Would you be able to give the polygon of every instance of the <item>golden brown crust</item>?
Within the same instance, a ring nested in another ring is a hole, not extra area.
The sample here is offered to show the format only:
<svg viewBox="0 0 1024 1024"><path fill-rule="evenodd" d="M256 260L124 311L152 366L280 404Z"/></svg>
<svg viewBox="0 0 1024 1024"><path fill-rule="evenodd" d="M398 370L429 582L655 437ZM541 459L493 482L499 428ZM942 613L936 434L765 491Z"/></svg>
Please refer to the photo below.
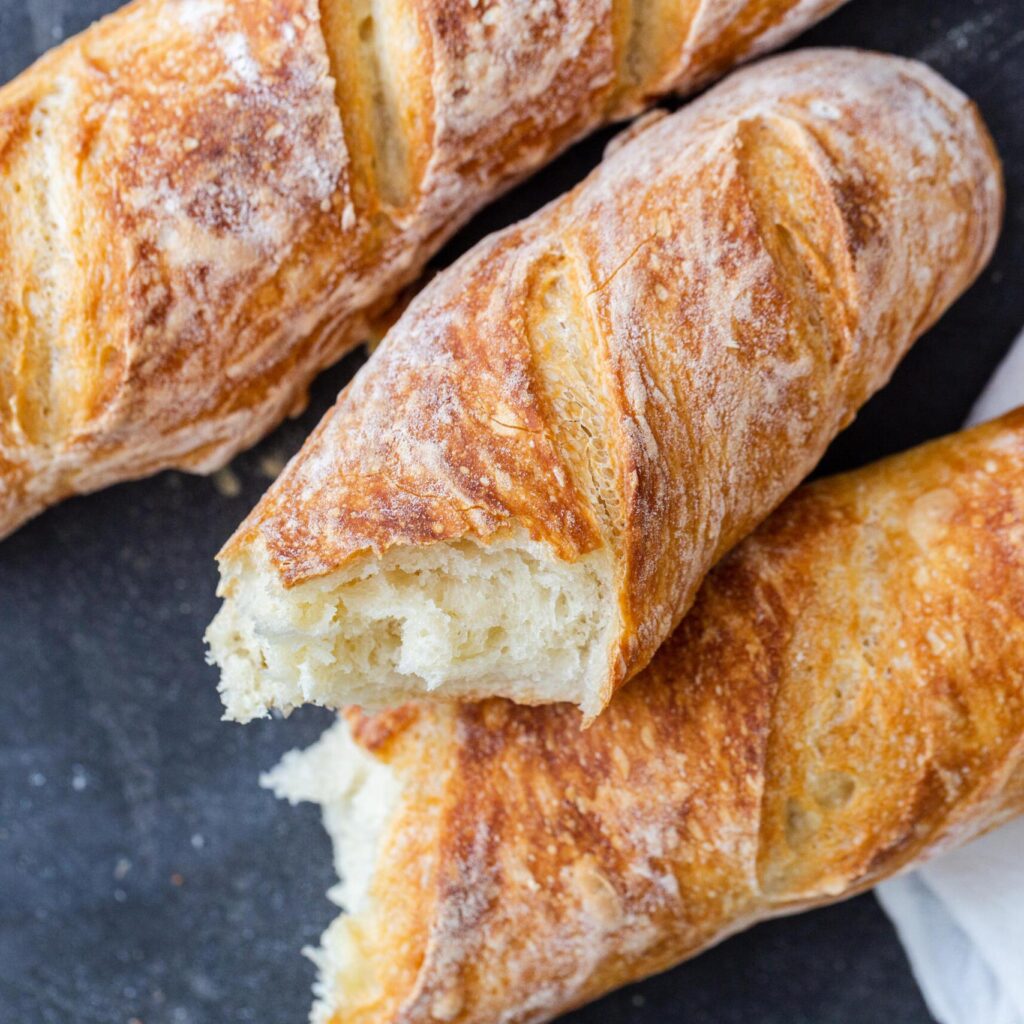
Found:
<svg viewBox="0 0 1024 1024"><path fill-rule="evenodd" d="M523 223L484 241L419 294L378 351L220 555L229 562L251 545L266 546L275 572L288 587L337 570L359 554L470 537L486 542L515 525L570 560L605 544L614 552L621 627L610 650L602 700L646 663L687 609L706 570L792 490L866 398L884 383L908 346L972 280L992 251L1003 199L997 159L973 105L916 62L849 51L802 51L740 72L676 115L648 123L574 191Z"/></svg>
<svg viewBox="0 0 1024 1024"><path fill-rule="evenodd" d="M632 84L615 100L624 0L581 0L542 6L519 0L479 3L444 0L339 0L319 6L315 0L138 0L49 54L0 93L0 536L61 497L172 466L203 472L213 470L303 403L309 379L365 334L366 318L380 311L456 228L483 203L597 124L639 106L640 91L685 90L710 69L690 54L717 37L696 23L669 36L685 66L665 85ZM716 46L715 67L742 58L764 33L788 37L842 0L773 0L755 35Z"/></svg>
<svg viewBox="0 0 1024 1024"><path fill-rule="evenodd" d="M691 613L651 663L586 731L575 708L525 708L500 701L387 715L388 759L409 794L428 784L436 766L451 766L430 810L403 798L370 889L410 908L400 919L390 918L387 944L373 941L375 912L358 921L369 939L364 968L386 960L407 982L376 1005L339 1007L338 1024L430 1021L435 1017L460 1024L543 1021L615 987L672 965L758 919L844 897L1024 811L1024 415L1021 411L855 473L804 487L711 573ZM420 836L419 871L432 873L430 887L409 884L410 861L391 855L395 836ZM353 713L357 738L376 720Z"/></svg>
<svg viewBox="0 0 1024 1024"><path fill-rule="evenodd" d="M24 112L33 130L7 150L0 187L6 193L0 225L2 335L20 363L4 376L16 399L0 416L0 449L21 474L0 480L0 533L59 496L173 464L210 469L285 413L325 356L305 340L321 318L309 295L328 286L332 268L326 247L343 244L340 220L347 195L345 142L333 98L327 59L312 0L221 3L204 0L167 0L132 5L55 51L4 90L0 107L9 109L11 96L31 95Z"/></svg>

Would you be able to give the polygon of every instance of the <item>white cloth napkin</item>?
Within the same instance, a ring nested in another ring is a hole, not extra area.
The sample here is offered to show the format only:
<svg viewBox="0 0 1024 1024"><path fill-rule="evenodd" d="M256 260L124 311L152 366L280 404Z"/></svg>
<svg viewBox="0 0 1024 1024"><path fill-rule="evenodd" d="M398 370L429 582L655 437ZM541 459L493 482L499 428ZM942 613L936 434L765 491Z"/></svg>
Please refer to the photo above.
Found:
<svg viewBox="0 0 1024 1024"><path fill-rule="evenodd" d="M941 1024L1024 1024L1024 819L1018 819L973 843L936 859L912 873L888 881L875 889L880 903L893 922L930 1011ZM973 409L967 424L983 422L1024 403L1024 337L1022 333Z"/></svg>

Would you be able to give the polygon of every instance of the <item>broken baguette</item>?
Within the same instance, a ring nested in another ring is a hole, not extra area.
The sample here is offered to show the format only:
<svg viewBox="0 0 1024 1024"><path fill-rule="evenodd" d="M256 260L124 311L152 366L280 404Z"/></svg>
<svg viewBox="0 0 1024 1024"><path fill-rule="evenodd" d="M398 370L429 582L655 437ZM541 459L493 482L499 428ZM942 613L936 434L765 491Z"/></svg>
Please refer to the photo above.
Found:
<svg viewBox="0 0 1024 1024"><path fill-rule="evenodd" d="M367 365L220 554L224 606L208 632L228 717L242 720L303 704L386 706L410 700L506 697L522 703L573 702L593 718L621 684L642 668L685 613L709 567L758 524L813 467L829 442L888 376L909 346L973 280L993 249L1003 201L997 157L974 106L933 72L913 61L859 52L811 50L772 59L732 76L681 112L643 126L575 190L526 221L485 241L420 292Z"/></svg>
<svg viewBox="0 0 1024 1024"><path fill-rule="evenodd" d="M329 926L316 957L320 978L313 1021L337 1024L535 1024L654 972L661 971L760 920L841 899L1024 812L1024 414L1024 410L854 473L805 486L711 573L692 611L644 673L623 689L587 731L572 707L523 708L496 699L479 705L405 707L371 718L353 711L306 753L292 752L265 780L281 797L321 802L345 884L336 895L350 912Z"/></svg>

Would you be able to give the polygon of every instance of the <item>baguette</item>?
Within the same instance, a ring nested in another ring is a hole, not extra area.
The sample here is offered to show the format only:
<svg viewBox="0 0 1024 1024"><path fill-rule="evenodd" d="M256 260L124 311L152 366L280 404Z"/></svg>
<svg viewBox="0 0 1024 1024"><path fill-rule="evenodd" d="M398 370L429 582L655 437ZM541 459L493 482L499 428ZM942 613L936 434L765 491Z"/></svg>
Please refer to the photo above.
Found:
<svg viewBox="0 0 1024 1024"><path fill-rule="evenodd" d="M0 537L60 498L171 467L209 473L303 405L311 377L367 335L370 322L473 211L600 123L629 115L660 94L688 91L731 64L787 39L842 0L578 0L539 4L523 0L153 0L138 0L52 52L0 91Z"/></svg>
<svg viewBox="0 0 1024 1024"><path fill-rule="evenodd" d="M758 920L841 899L1024 812L1024 413L1023 408L1001 420L850 474L804 487L709 575L694 609L648 667L587 731L571 706L525 708L495 699L480 705L404 707L372 718L352 711L307 752L292 752L264 781L284 797L321 802L344 883L336 895L351 912L331 925L316 956L321 975L313 1021L352 1024L443 1021L465 1024L524 1024L544 1020L680 961Z"/></svg>
<svg viewBox="0 0 1024 1024"><path fill-rule="evenodd" d="M770 512L812 468L834 435L886 379L910 344L974 278L993 249L1002 208L998 160L976 111L962 95L920 63L851 51L802 51L741 71L677 114L648 125L621 146L576 190L519 225L486 240L419 294L376 353L220 554L224 605L208 634L229 718L242 720L306 702L377 707L417 699L509 698L524 703L571 701L593 718L622 683L643 668L688 608L708 568Z"/></svg>

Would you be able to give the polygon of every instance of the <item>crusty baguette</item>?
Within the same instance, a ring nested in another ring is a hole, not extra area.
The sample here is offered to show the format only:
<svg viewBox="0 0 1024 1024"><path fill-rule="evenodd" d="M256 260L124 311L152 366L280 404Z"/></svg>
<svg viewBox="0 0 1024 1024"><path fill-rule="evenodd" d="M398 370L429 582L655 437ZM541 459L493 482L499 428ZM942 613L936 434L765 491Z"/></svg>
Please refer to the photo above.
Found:
<svg viewBox="0 0 1024 1024"><path fill-rule="evenodd" d="M861 471L804 487L710 574L692 611L645 672L620 692L588 731L570 706L527 708L496 700L479 705L406 707L371 718L354 712L307 752L289 754L267 780L283 797L321 801L346 879L339 897L355 911L329 927L318 955L321 977L315 1020L341 1024L538 1022L682 960L757 920L842 898L1024 811L1024 415L1024 410Z"/></svg>
<svg viewBox="0 0 1024 1024"><path fill-rule="evenodd" d="M368 318L383 308L462 222L484 203L598 124L633 113L659 94L686 91L735 62L789 38L843 0L580 0L540 4L525 0L152 0L138 0L52 52L0 91L0 536L60 498L172 466L210 472L303 404L309 379L366 335Z"/></svg>
<svg viewBox="0 0 1024 1024"><path fill-rule="evenodd" d="M973 279L993 248L1002 207L998 161L974 106L933 72L912 61L851 51L801 51L739 72L679 113L648 126L615 150L583 185L530 219L485 241L421 292L306 445L221 552L223 608L209 633L229 717L242 719L311 701L331 706L396 704L411 699L504 696L527 704L569 700L594 716L620 684L644 666L687 610L707 569L770 512L813 466L833 436L888 376L909 345Z"/></svg>

